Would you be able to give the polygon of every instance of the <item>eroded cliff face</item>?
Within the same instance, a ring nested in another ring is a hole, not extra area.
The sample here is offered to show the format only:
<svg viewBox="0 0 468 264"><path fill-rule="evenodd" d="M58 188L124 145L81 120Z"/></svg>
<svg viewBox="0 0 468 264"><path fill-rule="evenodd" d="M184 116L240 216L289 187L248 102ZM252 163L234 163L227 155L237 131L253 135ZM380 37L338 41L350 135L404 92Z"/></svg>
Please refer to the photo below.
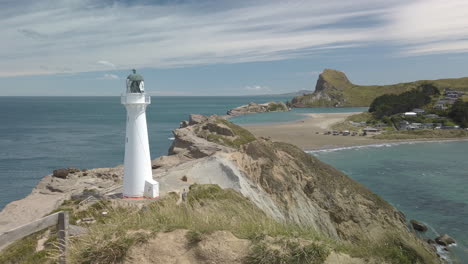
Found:
<svg viewBox="0 0 468 264"><path fill-rule="evenodd" d="M405 232L406 226L404 215L386 202L363 186L332 167L305 153L300 149L290 144L260 139L242 147L239 152L231 154L231 156L245 176L258 185L271 197L286 219L305 225L311 225L332 237L350 240L374 239L379 237L389 229L399 232Z"/></svg>
<svg viewBox="0 0 468 264"><path fill-rule="evenodd" d="M186 164L165 169L158 177L163 181L168 178L184 175L195 182L217 184L224 188L233 188L252 200L260 208L272 217L284 221L291 221L304 225L312 226L331 237L349 240L369 240L378 238L389 231L396 232L407 232L404 215L382 199L357 182L330 166L322 162L293 145L254 137L246 130L217 117L210 117L188 126L174 131L175 139L170 153L178 159L190 160ZM233 144L238 141L242 144Z"/></svg>
<svg viewBox="0 0 468 264"><path fill-rule="evenodd" d="M344 90L349 88L353 86L344 73L336 70L330 69L325 69L319 76L316 84L315 91L311 94L295 97L293 98L292 103L293 107L308 107L312 106L333 107L337 107L346 105L347 99L344 94Z"/></svg>

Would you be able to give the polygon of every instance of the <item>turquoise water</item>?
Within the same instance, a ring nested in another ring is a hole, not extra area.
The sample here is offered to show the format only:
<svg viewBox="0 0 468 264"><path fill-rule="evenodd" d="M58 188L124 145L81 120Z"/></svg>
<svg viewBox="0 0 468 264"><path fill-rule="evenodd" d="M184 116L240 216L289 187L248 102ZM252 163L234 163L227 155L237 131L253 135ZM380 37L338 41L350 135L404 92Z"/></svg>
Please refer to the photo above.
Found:
<svg viewBox="0 0 468 264"><path fill-rule="evenodd" d="M450 248L463 262L468 264L468 141L460 141L457 142L417 143L411 144L404 144L393 146L369 147L314 153L319 159L341 170L354 179L363 184L405 213L408 219L416 219L426 223L440 233L446 233L455 238L459 246ZM435 234L431 232L428 234L434 238Z"/></svg>
<svg viewBox="0 0 468 264"><path fill-rule="evenodd" d="M356 107L354 108L305 108L293 109L288 112L278 112L255 114L250 114L231 118L230 121L231 121L237 124L263 124L283 122L288 122L300 120L307 117L302 114L307 113L333 113L356 112L363 112L369 109L366 107Z"/></svg>

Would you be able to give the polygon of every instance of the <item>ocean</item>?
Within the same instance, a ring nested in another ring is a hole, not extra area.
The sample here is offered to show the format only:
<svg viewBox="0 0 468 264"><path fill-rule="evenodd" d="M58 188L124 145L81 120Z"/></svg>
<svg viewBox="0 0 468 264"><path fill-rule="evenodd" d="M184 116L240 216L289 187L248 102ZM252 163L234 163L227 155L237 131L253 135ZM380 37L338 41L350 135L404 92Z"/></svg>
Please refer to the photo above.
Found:
<svg viewBox="0 0 468 264"><path fill-rule="evenodd" d="M58 168L74 167L81 168L113 167L123 163L126 109L120 104L120 97L0 97L0 209L10 202L27 196L41 178ZM344 149L333 151L311 153L322 160L336 167L384 198L406 214L409 219L416 219L426 223L439 233L447 233L457 240L459 246L451 248L464 263L468 263L468 166L467 158L468 142L446 142L442 143L424 143ZM237 97L152 97L152 103L147 110L147 114L151 155L153 159L166 154L173 136L171 131L179 126L179 121L187 120L190 113L224 115L228 109L252 102L285 101L292 98L272 96L242 96ZM247 115L230 119L237 124L288 122L304 118L303 113L346 112L361 112L368 108L318 108L316 109L295 109L290 112Z"/></svg>
<svg viewBox="0 0 468 264"><path fill-rule="evenodd" d="M408 220L415 219L428 225L429 229L426 235L433 239L439 234L447 233L457 241L457 246L449 248L464 263L468 263L468 141L455 141L451 142L420 142L408 144L384 144L376 146L349 148L316 152L311 153L321 160L334 166L382 197L405 214Z"/></svg>

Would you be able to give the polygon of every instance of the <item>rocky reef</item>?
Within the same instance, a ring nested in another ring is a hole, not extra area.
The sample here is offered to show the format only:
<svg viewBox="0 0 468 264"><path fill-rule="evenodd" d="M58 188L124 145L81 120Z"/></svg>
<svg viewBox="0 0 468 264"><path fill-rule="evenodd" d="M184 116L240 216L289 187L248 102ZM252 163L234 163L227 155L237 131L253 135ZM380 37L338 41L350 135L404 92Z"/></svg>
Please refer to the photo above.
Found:
<svg viewBox="0 0 468 264"><path fill-rule="evenodd" d="M278 102L269 102L264 104L260 104L254 103L252 102L247 105L240 106L229 110L227 111L227 115L230 116L237 116L254 113L275 112L291 111L290 110L290 108L284 103L280 101Z"/></svg>

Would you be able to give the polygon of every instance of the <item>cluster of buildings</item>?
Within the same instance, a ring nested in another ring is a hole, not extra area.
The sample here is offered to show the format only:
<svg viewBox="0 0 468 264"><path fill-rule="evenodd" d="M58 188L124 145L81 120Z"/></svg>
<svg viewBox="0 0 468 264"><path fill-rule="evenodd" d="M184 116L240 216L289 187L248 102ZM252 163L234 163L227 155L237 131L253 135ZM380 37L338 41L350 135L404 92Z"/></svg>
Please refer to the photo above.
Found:
<svg viewBox="0 0 468 264"><path fill-rule="evenodd" d="M448 105L454 104L453 103L464 95L464 92L462 91L458 91L447 89L446 89L444 93L444 97L440 99L435 103L434 108L435 109L444 110L448 109L448 108L447 104Z"/></svg>
<svg viewBox="0 0 468 264"><path fill-rule="evenodd" d="M415 123L417 122L411 123L405 120L399 122L400 131L401 130L409 130L428 129L432 129L436 128L440 129L442 126L442 124L440 123Z"/></svg>
<svg viewBox="0 0 468 264"><path fill-rule="evenodd" d="M417 123L415 122L411 123L407 121L403 120L404 121L400 121L399 126L400 126L400 130L409 130L428 129L460 129L460 127L455 125L456 126L445 126L441 124L443 123Z"/></svg>
<svg viewBox="0 0 468 264"><path fill-rule="evenodd" d="M445 126L441 124L443 123L426 123L410 122L405 120L401 120L403 121L400 121L399 126L400 130L408 130L429 129L459 129L459 126ZM445 117L441 117L436 114L425 114L425 111L422 109L414 109L410 112L407 112L402 115L404 117L409 117L424 116L425 118L434 119L439 119L436 121L441 121L446 118Z"/></svg>

